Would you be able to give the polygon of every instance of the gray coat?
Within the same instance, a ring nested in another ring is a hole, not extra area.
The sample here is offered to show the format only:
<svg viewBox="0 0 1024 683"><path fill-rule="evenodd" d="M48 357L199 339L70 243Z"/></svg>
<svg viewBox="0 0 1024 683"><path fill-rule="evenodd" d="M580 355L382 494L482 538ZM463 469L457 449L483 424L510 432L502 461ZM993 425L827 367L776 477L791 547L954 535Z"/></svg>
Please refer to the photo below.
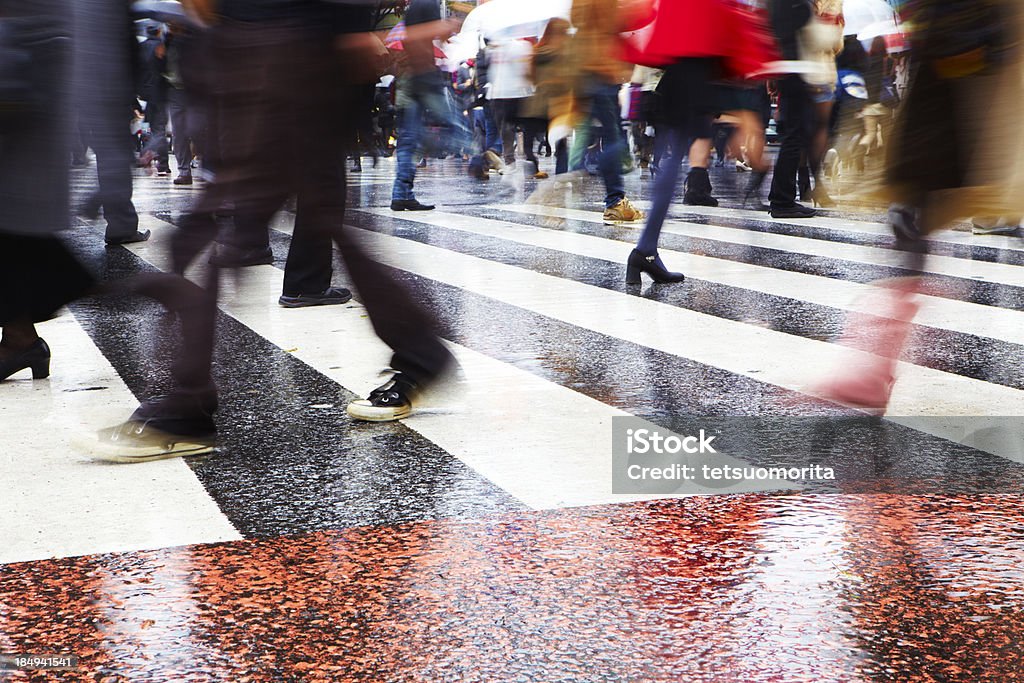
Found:
<svg viewBox="0 0 1024 683"><path fill-rule="evenodd" d="M72 62L70 0L0 0L0 15L17 34L19 43L27 46L31 55L31 73L36 105L32 112L0 119L0 232L31 235L47 235L66 228L68 224L68 199L69 135L71 128L69 113Z"/></svg>

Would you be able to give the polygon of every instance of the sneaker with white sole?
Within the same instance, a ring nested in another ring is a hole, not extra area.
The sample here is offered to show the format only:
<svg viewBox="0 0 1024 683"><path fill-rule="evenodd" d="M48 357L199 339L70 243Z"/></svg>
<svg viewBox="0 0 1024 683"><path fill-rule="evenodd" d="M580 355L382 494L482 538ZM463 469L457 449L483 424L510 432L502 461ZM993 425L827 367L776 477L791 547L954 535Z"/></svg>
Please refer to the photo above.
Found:
<svg viewBox="0 0 1024 683"><path fill-rule="evenodd" d="M126 422L97 432L90 438L82 437L75 439L75 445L84 452L98 459L121 463L145 462L178 457L209 454L216 449L216 426L212 418L217 406L217 396L214 390L182 391L143 402Z"/></svg>
<svg viewBox="0 0 1024 683"><path fill-rule="evenodd" d="M347 406L347 412L353 419L376 422L383 422L399 420L411 414L412 410L411 400L417 389L417 385L403 373L397 372L386 383L373 390L366 399L353 401Z"/></svg>
<svg viewBox="0 0 1024 683"><path fill-rule="evenodd" d="M76 446L90 456L110 462L125 463L147 462L178 457L204 455L213 452L216 448L216 440L214 435L201 436L172 434L157 428L147 421L129 420L121 424L98 431L93 438L80 438L76 440Z"/></svg>
<svg viewBox="0 0 1024 683"><path fill-rule="evenodd" d="M1016 221L1003 217L994 220L989 218L975 218L972 222L972 233L976 235L1018 235L1021 228L1020 221Z"/></svg>

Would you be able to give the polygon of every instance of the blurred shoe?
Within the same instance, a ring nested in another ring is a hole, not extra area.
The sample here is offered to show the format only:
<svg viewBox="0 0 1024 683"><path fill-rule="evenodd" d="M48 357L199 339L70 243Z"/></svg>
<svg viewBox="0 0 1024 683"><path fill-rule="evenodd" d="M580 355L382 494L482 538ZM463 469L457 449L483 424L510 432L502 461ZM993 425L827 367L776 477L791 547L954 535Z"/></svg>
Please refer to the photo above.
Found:
<svg viewBox="0 0 1024 683"><path fill-rule="evenodd" d="M125 236L109 236L105 238L106 244L112 246L147 241L151 235L151 231L147 229L148 230L137 231L133 234Z"/></svg>
<svg viewBox="0 0 1024 683"><path fill-rule="evenodd" d="M362 172L361 158L357 157L354 161L353 165L351 169L352 172Z"/></svg>
<svg viewBox="0 0 1024 683"><path fill-rule="evenodd" d="M535 179L547 179L550 175L545 172L538 170L531 176Z"/></svg>
<svg viewBox="0 0 1024 683"><path fill-rule="evenodd" d="M170 173L170 167L157 167L155 175L158 177L167 177Z"/></svg>
<svg viewBox="0 0 1024 683"><path fill-rule="evenodd" d="M270 247L260 248L241 248L230 245L218 244L208 262L219 267L234 268L273 264L273 255Z"/></svg>
<svg viewBox="0 0 1024 683"><path fill-rule="evenodd" d="M390 207L392 211L420 211L433 210L436 205L428 205L420 203L417 199L408 199L406 200L392 200Z"/></svg>
<svg viewBox="0 0 1024 683"><path fill-rule="evenodd" d="M835 200L830 196L822 185L818 185L810 192L814 207L829 208L834 208L836 204Z"/></svg>
<svg viewBox="0 0 1024 683"><path fill-rule="evenodd" d="M709 175L707 169L697 167L690 170L684 183L684 192L683 203L689 205L717 207L719 202L712 195L712 188Z"/></svg>
<svg viewBox="0 0 1024 683"><path fill-rule="evenodd" d="M137 463L177 457L201 455L214 451L216 447L216 426L212 417L217 405L216 394L211 392L196 394L176 394L143 402L126 422L97 432L93 438L76 438L76 446L98 459L121 463Z"/></svg>
<svg viewBox="0 0 1024 683"><path fill-rule="evenodd" d="M742 208L748 208L758 211L768 211L769 207L760 199L760 189L766 177L766 171L752 172L744 193Z"/></svg>
<svg viewBox="0 0 1024 683"><path fill-rule="evenodd" d="M774 218L782 218L791 219L810 218L815 216L817 212L812 208L804 206L800 204L795 203L790 206L770 206L768 211L770 216Z"/></svg>
<svg viewBox="0 0 1024 683"><path fill-rule="evenodd" d="M25 369L31 369L33 379L43 379L49 376L49 370L51 355L50 349L44 340L38 338L29 347L20 352L13 354L5 361L0 361L0 381L6 380L12 375Z"/></svg>
<svg viewBox="0 0 1024 683"><path fill-rule="evenodd" d="M817 387L814 393L824 398L881 415L886 410L891 396L899 357L911 330L912 322L919 309L915 296L919 283L914 277L890 281L873 293L870 309L874 314L851 313L846 320L840 345L868 351L869 355L847 361L837 371L838 376Z"/></svg>
<svg viewBox="0 0 1024 683"><path fill-rule="evenodd" d="M470 176L479 180L485 181L489 180L489 175L483 157L478 156L471 159L467 167L467 171Z"/></svg>
<svg viewBox="0 0 1024 683"><path fill-rule="evenodd" d="M490 168L502 172L505 167L505 163L499 155L491 150L489 150L484 153L484 158Z"/></svg>
<svg viewBox="0 0 1024 683"><path fill-rule="evenodd" d="M412 399L417 390L417 385L402 373L396 372L388 382L373 390L365 400L357 400L350 403L347 408L347 412L353 419L376 422L394 421L408 416L412 411Z"/></svg>
<svg viewBox="0 0 1024 683"><path fill-rule="evenodd" d="M425 157L417 164L417 168L424 168L427 166L427 162Z"/></svg>
<svg viewBox="0 0 1024 683"><path fill-rule="evenodd" d="M143 151L138 157L136 163L139 168L149 168L156 157L155 153L151 151Z"/></svg>
<svg viewBox="0 0 1024 683"><path fill-rule="evenodd" d="M193 185L193 179L191 173L181 173L172 181L174 185Z"/></svg>
<svg viewBox="0 0 1024 683"><path fill-rule="evenodd" d="M338 287L329 287L324 292L317 294L291 296L283 295L279 299L279 305L286 308L294 308L329 305L337 305L346 303L351 300L352 295L349 289Z"/></svg>
<svg viewBox="0 0 1024 683"><path fill-rule="evenodd" d="M920 242L922 236L918 222L918 210L912 206L900 204L893 204L888 211L887 221L897 239L906 242Z"/></svg>
<svg viewBox="0 0 1024 683"><path fill-rule="evenodd" d="M612 223L633 222L643 219L643 213L639 210L632 206L628 199L623 198L613 206L605 209L603 216L603 220L607 223Z"/></svg>
<svg viewBox="0 0 1024 683"><path fill-rule="evenodd" d="M753 170L744 160L737 159L735 163L736 171L739 172L750 172Z"/></svg>
<svg viewBox="0 0 1024 683"><path fill-rule="evenodd" d="M975 218L972 222L972 233L976 235L1007 235L1012 236L1020 234L1021 227L1019 221L1014 221L1001 217L995 220L982 218Z"/></svg>

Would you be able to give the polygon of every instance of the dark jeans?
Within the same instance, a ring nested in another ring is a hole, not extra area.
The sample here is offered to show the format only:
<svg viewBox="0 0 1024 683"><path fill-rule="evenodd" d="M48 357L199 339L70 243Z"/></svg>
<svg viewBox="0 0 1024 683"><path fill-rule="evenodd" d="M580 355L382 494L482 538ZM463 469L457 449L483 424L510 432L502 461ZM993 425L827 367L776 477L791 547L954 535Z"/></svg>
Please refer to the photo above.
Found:
<svg viewBox="0 0 1024 683"><path fill-rule="evenodd" d="M511 164L515 162L516 126L518 122L518 113L522 99L492 99L490 103L497 132L500 137L503 159L506 164Z"/></svg>
<svg viewBox="0 0 1024 683"><path fill-rule="evenodd" d="M537 164L535 149L536 142L546 131L548 124L547 120L539 119L523 119L521 123L523 131L524 147L524 151L527 160Z"/></svg>
<svg viewBox="0 0 1024 683"><path fill-rule="evenodd" d="M622 174L622 160L625 143L621 132L618 98L619 85L607 83L593 76L584 92L590 103L590 118L600 123L600 138L602 149L598 164L600 172L604 181L606 194L605 201L606 208L612 207L625 197L625 187Z"/></svg>
<svg viewBox="0 0 1024 683"><path fill-rule="evenodd" d="M790 207L796 203L797 187L797 175L802 151L810 152L815 121L814 104L808 88L802 79L796 75L791 75L779 81L779 100L785 128L779 153L776 162L769 198L770 205L774 207ZM811 159L809 154L808 160L812 174L817 176L819 160Z"/></svg>
<svg viewBox="0 0 1024 683"><path fill-rule="evenodd" d="M357 239L358 229L342 229L345 204L343 153L352 125L351 98L330 39L316 29L283 22L236 23L224 20L211 30L217 33L211 49L211 71L215 80L213 114L221 127L230 123L231 141L220 150L216 181L208 185L195 210L185 218L171 245L174 268L181 272L217 234L213 212L227 200L236 206L236 216L272 216L292 193L297 195L299 205L289 262L301 261L318 274L298 278L322 278L323 265L331 259L331 242L339 248L344 264L379 338L394 350L391 366L419 384L431 381L451 362L451 355L435 333L433 319L392 276L388 270L369 257ZM236 229L256 230L259 220L240 226L236 220ZM288 150L287 155L270 154L268 150ZM266 235L266 222L258 228Z"/></svg>

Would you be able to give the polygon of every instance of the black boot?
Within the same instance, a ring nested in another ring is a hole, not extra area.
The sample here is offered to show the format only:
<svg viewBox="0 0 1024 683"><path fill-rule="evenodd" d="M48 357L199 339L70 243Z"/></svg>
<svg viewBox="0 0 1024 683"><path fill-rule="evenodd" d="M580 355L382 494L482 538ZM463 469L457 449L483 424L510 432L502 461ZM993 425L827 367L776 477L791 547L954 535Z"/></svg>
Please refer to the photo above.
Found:
<svg viewBox="0 0 1024 683"><path fill-rule="evenodd" d="M626 284L641 284L640 273L647 273L655 283L673 283L682 282L685 278L682 273L668 271L662 263L656 252L652 255L647 256L634 249L627 260Z"/></svg>
<svg viewBox="0 0 1024 683"><path fill-rule="evenodd" d="M706 168L692 168L689 172L686 180L684 183L684 193L683 204L690 205L717 207L719 202L711 195L712 189L708 172Z"/></svg>
<svg viewBox="0 0 1024 683"><path fill-rule="evenodd" d="M759 211L767 211L769 207L763 203L760 197L760 189L766 177L767 173L763 171L756 171L751 176L744 193L742 208L748 208Z"/></svg>

